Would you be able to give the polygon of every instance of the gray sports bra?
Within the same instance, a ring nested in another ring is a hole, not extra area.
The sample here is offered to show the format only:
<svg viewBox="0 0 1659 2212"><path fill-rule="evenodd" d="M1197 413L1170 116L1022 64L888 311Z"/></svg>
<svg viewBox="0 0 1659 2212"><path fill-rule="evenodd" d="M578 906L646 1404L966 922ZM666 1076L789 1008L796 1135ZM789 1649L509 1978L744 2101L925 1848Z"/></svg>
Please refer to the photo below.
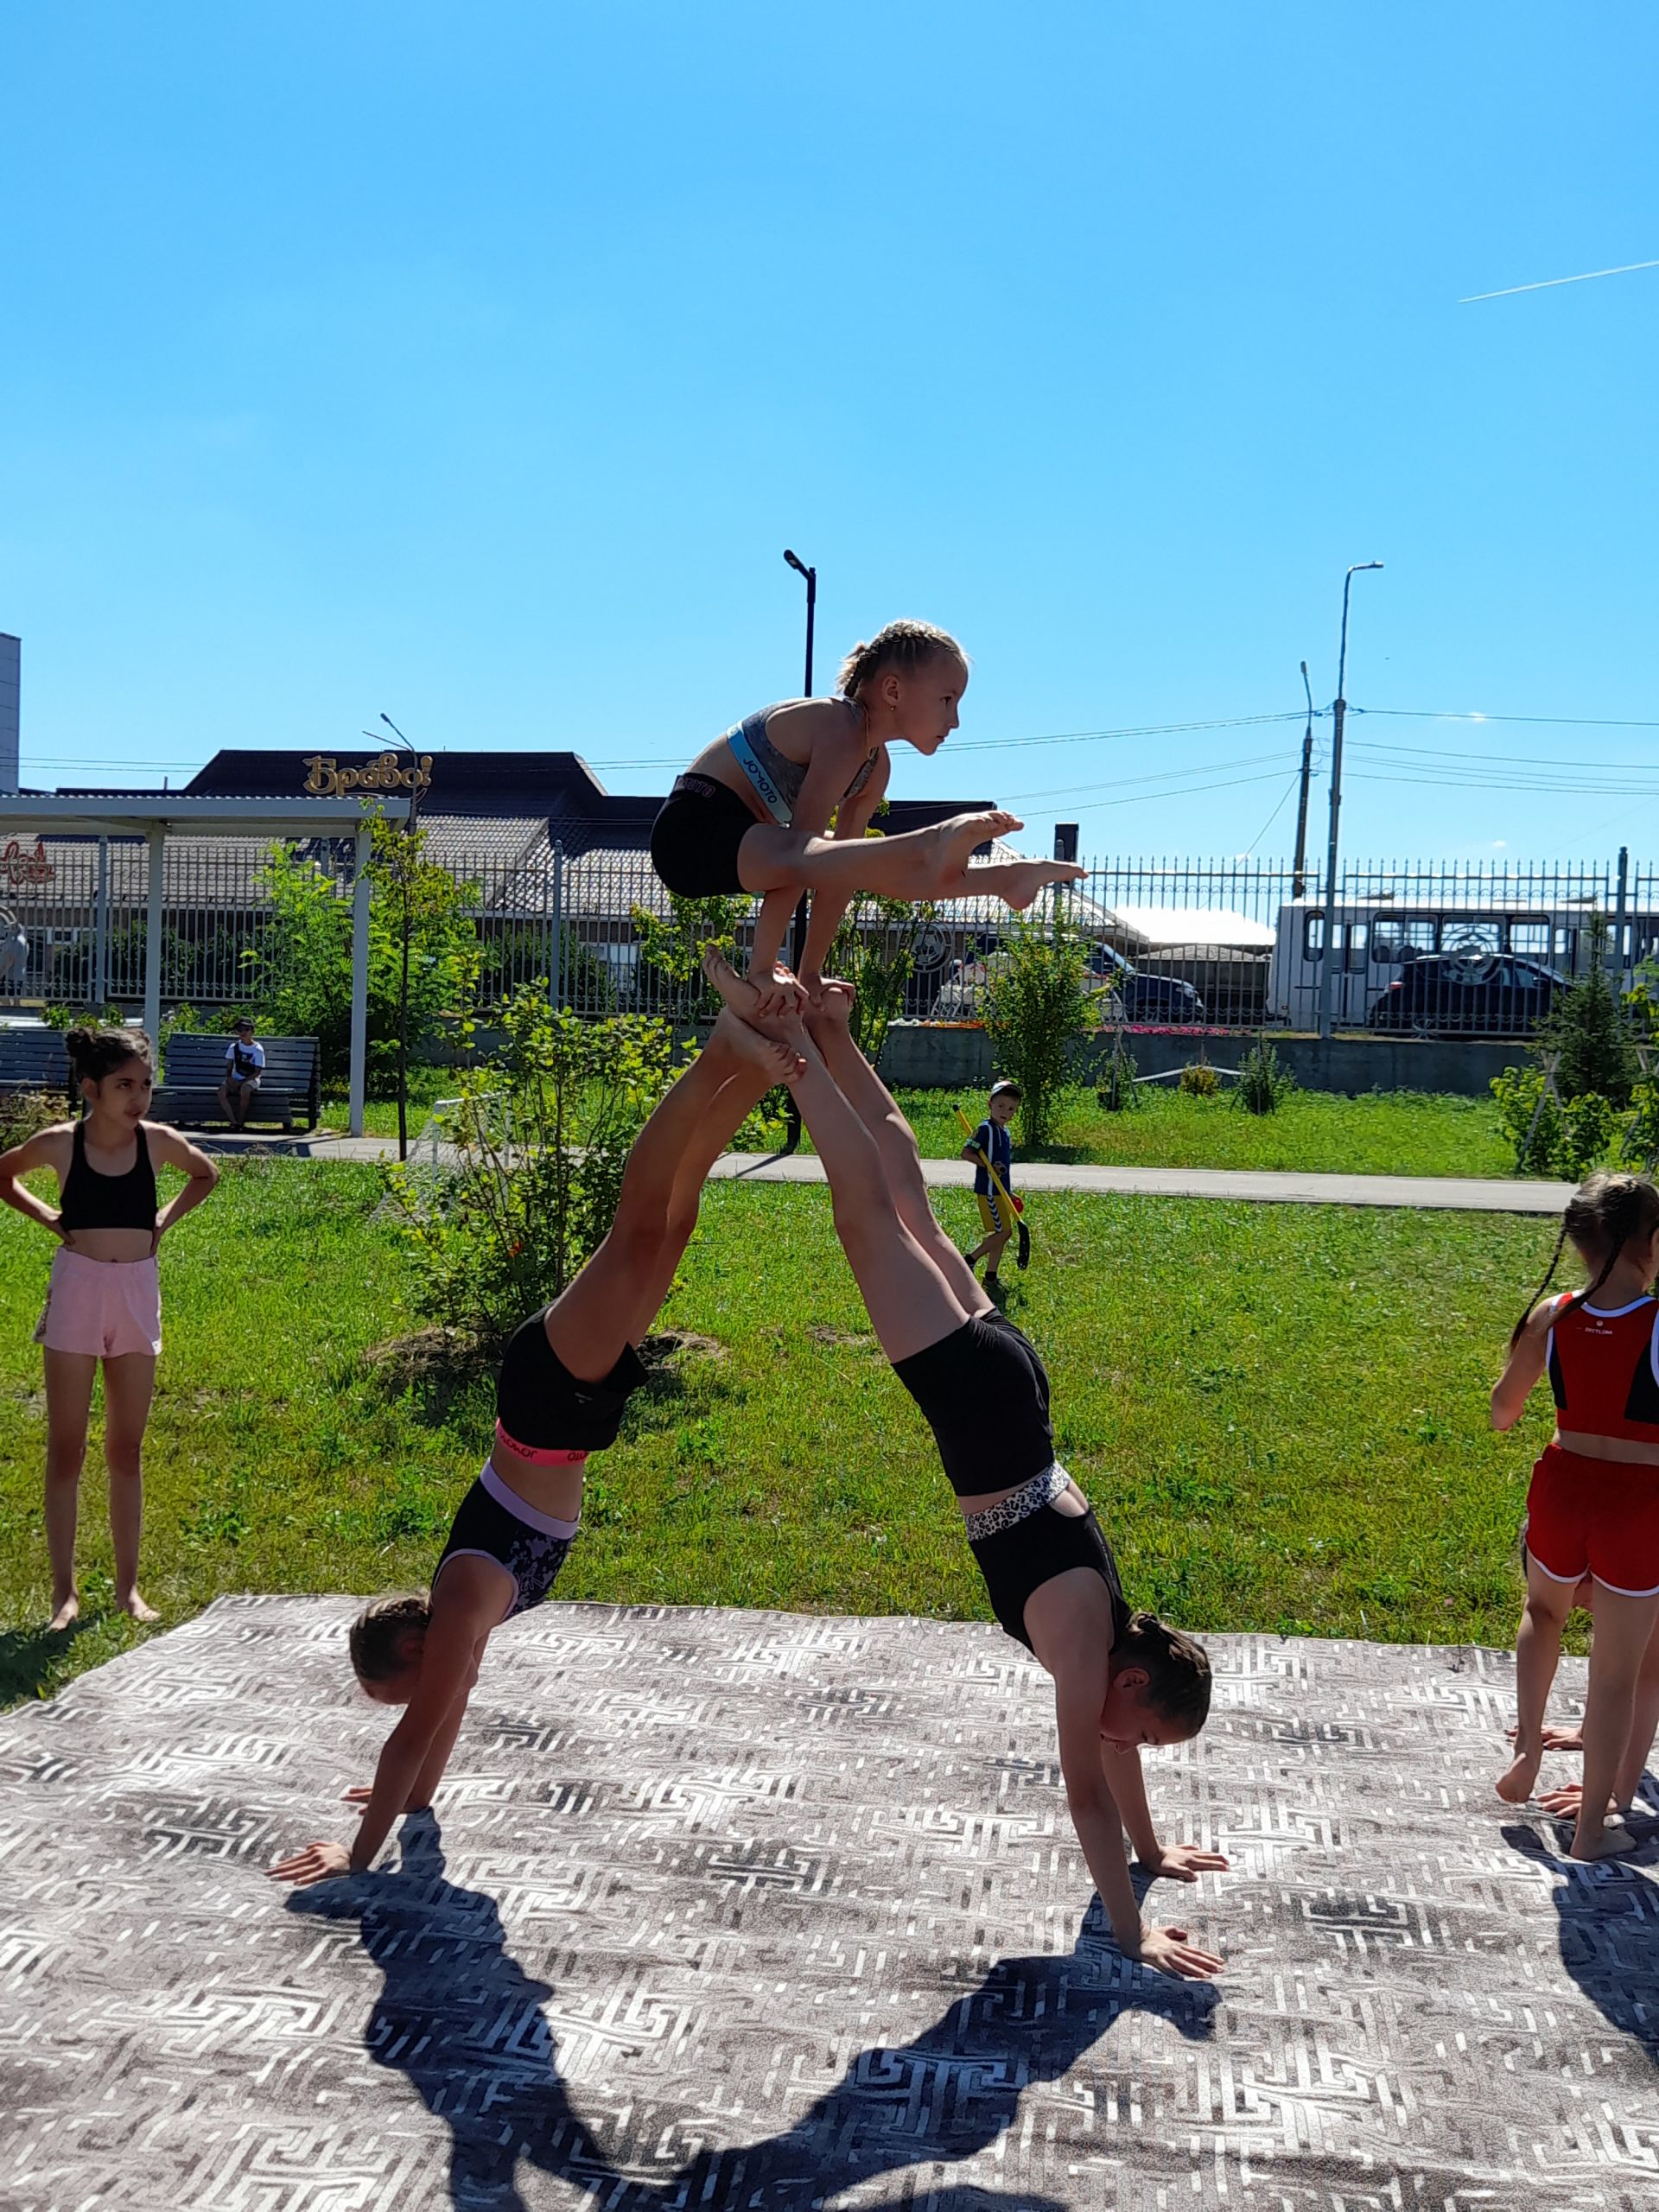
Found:
<svg viewBox="0 0 1659 2212"><path fill-rule="evenodd" d="M808 769L787 759L770 741L766 732L768 716L780 706L806 702L781 702L751 714L726 733L726 741L755 791L779 826L790 827ZM874 753L865 762L842 797L853 798L864 789L874 767ZM859 712L851 702L847 702L849 712Z"/></svg>

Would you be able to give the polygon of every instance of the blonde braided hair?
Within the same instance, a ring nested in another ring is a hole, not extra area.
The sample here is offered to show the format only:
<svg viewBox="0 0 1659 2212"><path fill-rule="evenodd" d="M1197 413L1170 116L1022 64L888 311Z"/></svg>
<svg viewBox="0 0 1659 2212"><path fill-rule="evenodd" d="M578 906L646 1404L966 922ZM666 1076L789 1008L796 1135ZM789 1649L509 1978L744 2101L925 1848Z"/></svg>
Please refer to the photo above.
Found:
<svg viewBox="0 0 1659 2212"><path fill-rule="evenodd" d="M967 666L967 655L955 639L941 627L919 620L902 620L887 624L870 640L856 644L842 664L836 681L837 692L850 701L855 699L861 688L889 666L910 676L927 661L942 653L950 653Z"/></svg>

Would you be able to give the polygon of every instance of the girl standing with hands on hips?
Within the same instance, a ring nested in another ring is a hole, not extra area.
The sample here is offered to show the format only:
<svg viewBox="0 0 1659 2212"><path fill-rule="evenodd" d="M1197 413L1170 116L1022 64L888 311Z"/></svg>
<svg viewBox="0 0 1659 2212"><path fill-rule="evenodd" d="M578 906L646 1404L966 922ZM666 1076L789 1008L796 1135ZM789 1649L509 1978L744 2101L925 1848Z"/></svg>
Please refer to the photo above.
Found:
<svg viewBox="0 0 1659 2212"><path fill-rule="evenodd" d="M45 1516L53 1586L51 1630L66 1630L79 1614L74 1567L79 1491L93 1382L101 1361L105 1377L105 1433L117 1606L143 1623L159 1618L138 1592L137 1573L142 1516L142 1448L162 1342L157 1249L163 1235L212 1192L219 1175L213 1161L173 1128L144 1121L155 1083L150 1041L142 1031L74 1027L66 1036L72 1074L86 1107L84 1119L50 1127L0 1155L0 1199L59 1237L45 1306L35 1335L44 1349L48 1424ZM48 1167L59 1178L60 1204L56 1211L22 1185L22 1175ZM157 1210L156 1164L175 1167L188 1179L163 1209Z"/></svg>
<svg viewBox="0 0 1659 2212"><path fill-rule="evenodd" d="M855 648L840 670L837 697L788 701L753 713L707 747L677 781L653 827L650 850L657 873L669 892L688 897L760 894L748 971L771 1012L801 1004L816 988L841 918L854 896L865 892L915 901L992 894L1017 909L1029 906L1044 885L1081 877L1080 866L1020 859L969 867L975 849L1022 826L1017 817L998 810L960 815L929 829L868 841L865 834L887 788L890 746L902 741L931 756L958 725L957 709L969 680L965 653L948 632L924 621L899 620ZM781 962L791 914L804 890L813 897L798 987Z"/></svg>

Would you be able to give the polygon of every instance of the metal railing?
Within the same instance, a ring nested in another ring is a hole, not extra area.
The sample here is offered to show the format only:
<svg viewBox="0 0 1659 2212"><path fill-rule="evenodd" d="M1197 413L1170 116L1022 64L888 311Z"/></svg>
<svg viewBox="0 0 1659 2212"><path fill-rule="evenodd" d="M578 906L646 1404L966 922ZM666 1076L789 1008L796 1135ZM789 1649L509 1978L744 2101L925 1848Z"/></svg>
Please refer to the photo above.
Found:
<svg viewBox="0 0 1659 2212"><path fill-rule="evenodd" d="M1268 861L1123 857L1094 861L1060 905L1086 937L1103 1017L1143 1027L1315 1028L1327 952L1337 963L1335 1020L1347 1027L1527 1030L1560 977L1582 971L1591 956L1592 915L1605 917L1607 965L1625 981L1644 960L1659 959L1659 861L1631 866L1624 855L1592 863L1351 861L1342 869L1334 900L1326 902L1315 874ZM695 964L694 931L682 923L643 851L604 848L564 852L537 823L479 826L449 817L430 825L428 855L451 873L480 950L482 1012L532 984L584 1016L627 1010L689 1020L711 1007ZM10 847L0 857L0 1005L143 1003L148 925L149 849L142 839L88 836ZM267 842L255 837L178 838L164 843L162 903L163 1005L211 1009L245 1002L267 934L276 926ZM863 905L851 916L867 952L893 972L905 1018L970 1021L1012 918L995 899L974 898L919 911ZM343 901L351 895L350 848L322 842L299 847ZM753 902L732 900L723 917L742 953L751 937Z"/></svg>

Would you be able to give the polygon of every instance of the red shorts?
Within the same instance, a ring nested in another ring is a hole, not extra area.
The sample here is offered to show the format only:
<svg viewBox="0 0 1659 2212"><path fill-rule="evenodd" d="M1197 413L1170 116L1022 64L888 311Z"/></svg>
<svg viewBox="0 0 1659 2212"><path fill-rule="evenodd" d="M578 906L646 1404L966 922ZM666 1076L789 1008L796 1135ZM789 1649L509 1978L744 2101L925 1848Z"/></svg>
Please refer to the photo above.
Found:
<svg viewBox="0 0 1659 2212"><path fill-rule="evenodd" d="M1576 1584L1586 1573L1614 1593L1645 1597L1659 1594L1659 1466L1605 1461L1576 1454L1552 1443L1535 1464L1528 1495L1525 1541L1529 1555L1552 1580Z"/></svg>

